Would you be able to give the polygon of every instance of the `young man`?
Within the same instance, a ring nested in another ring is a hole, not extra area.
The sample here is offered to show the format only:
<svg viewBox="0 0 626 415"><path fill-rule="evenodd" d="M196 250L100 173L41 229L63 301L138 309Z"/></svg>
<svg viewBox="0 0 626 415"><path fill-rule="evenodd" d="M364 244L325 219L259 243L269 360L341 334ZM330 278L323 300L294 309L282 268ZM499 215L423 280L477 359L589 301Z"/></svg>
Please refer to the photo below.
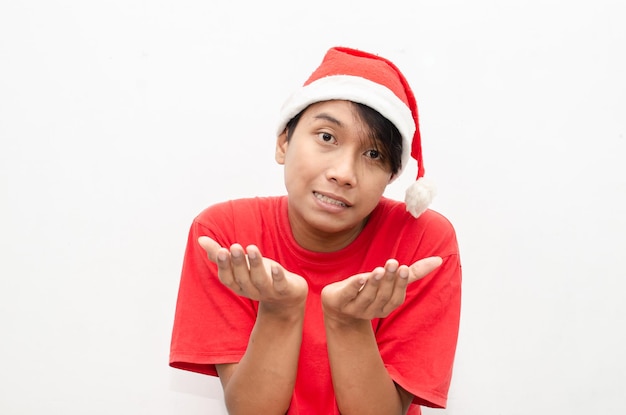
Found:
<svg viewBox="0 0 626 415"><path fill-rule="evenodd" d="M456 345L460 308L461 269L454 229L443 216L427 208L433 192L424 182L417 109L412 91L401 72L387 59L353 49L333 47L306 83L284 104L274 157L283 166L287 196L244 199L217 204L203 211L192 224L183 268L169 363L174 367L220 376L227 406L230 414L420 414L419 405L445 407ZM418 163L418 179L407 192L406 204L383 198L384 187L400 174L412 155Z"/></svg>

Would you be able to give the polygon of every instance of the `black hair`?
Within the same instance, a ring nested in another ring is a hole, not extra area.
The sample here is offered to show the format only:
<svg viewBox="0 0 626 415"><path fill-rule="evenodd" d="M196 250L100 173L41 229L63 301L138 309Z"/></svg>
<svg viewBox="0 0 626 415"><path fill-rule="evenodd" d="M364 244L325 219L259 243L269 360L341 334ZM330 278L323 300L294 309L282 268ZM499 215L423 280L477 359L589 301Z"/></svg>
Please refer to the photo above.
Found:
<svg viewBox="0 0 626 415"><path fill-rule="evenodd" d="M402 137L398 129L393 123L383 116L377 111L366 105L353 102L352 103L356 108L359 116L366 125L373 144L382 146L376 149L381 152L389 166L394 176L401 168L402 144ZM299 121L306 108L301 111L288 122L286 126L287 132L287 141L290 140Z"/></svg>

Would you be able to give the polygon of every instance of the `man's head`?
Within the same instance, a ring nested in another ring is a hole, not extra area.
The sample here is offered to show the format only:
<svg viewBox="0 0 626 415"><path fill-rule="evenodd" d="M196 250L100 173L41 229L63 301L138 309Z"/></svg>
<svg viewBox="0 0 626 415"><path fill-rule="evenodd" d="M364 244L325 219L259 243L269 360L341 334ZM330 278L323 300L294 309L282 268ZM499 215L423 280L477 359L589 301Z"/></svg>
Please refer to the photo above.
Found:
<svg viewBox="0 0 626 415"><path fill-rule="evenodd" d="M417 105L412 91L407 81L397 67L387 59L365 52L349 48L335 47L328 51L319 67L312 74L302 87L295 91L282 107L278 133L282 133L290 122L300 114L310 105L319 102L333 100L345 100L368 107L365 112L370 109L379 114L396 128L401 137L400 163L393 177L397 177L406 166L412 155L418 164L417 180L407 191L406 200L407 208L416 218L427 208L434 196L434 189L423 180L424 172L418 118ZM386 127L371 129L375 137L380 130L384 135ZM394 140L382 138L382 142ZM368 117L364 117L369 126Z"/></svg>

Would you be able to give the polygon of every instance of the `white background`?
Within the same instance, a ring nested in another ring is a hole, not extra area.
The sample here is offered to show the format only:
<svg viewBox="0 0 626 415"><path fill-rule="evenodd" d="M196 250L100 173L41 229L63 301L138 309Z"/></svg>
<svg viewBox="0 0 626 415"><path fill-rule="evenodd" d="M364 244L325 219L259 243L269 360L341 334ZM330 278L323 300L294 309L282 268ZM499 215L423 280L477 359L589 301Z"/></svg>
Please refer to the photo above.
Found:
<svg viewBox="0 0 626 415"><path fill-rule="evenodd" d="M330 46L343 45L378 53L396 62L413 85L420 107L427 175L438 183L439 195L433 205L457 226L464 268L464 296L461 333L448 409L427 414L626 414L626 307L625 302L626 178L626 8L622 1L415 1L217 2L193 0L43 1L1 1L0 7L0 414L225 414L219 380L168 368L169 341L183 251L190 221L204 206L231 198L284 193L281 169L272 161L277 111L288 94L305 80ZM410 169L387 190L390 197L401 198L416 171Z"/></svg>

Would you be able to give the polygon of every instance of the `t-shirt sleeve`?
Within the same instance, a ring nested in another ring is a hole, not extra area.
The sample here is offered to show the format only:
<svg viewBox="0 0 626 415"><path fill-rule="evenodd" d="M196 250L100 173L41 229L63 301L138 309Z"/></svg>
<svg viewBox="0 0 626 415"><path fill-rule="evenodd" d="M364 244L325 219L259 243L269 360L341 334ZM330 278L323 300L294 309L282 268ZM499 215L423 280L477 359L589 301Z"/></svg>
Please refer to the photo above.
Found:
<svg viewBox="0 0 626 415"><path fill-rule="evenodd" d="M414 395L414 404L440 408L445 407L452 374L452 370L457 341L460 316L461 290L461 266L454 231L450 225L433 233L435 240L428 241L428 252L420 252L417 258L434 255L442 256L443 261L442 265L422 280L412 283L407 290L406 302L386 318L379 321L376 331L380 352L387 369L394 381Z"/></svg>
<svg viewBox="0 0 626 415"><path fill-rule="evenodd" d="M202 224L197 217L190 229L184 258L173 328L170 352L170 366L177 368L217 376L215 364L238 362L244 354L256 316L256 307L253 301L236 295L219 281L216 265L208 260L206 252L197 242L199 236L209 236L225 247L232 243L222 230L229 227L220 225L217 221L223 221L228 212L213 212L206 211L201 214Z"/></svg>

